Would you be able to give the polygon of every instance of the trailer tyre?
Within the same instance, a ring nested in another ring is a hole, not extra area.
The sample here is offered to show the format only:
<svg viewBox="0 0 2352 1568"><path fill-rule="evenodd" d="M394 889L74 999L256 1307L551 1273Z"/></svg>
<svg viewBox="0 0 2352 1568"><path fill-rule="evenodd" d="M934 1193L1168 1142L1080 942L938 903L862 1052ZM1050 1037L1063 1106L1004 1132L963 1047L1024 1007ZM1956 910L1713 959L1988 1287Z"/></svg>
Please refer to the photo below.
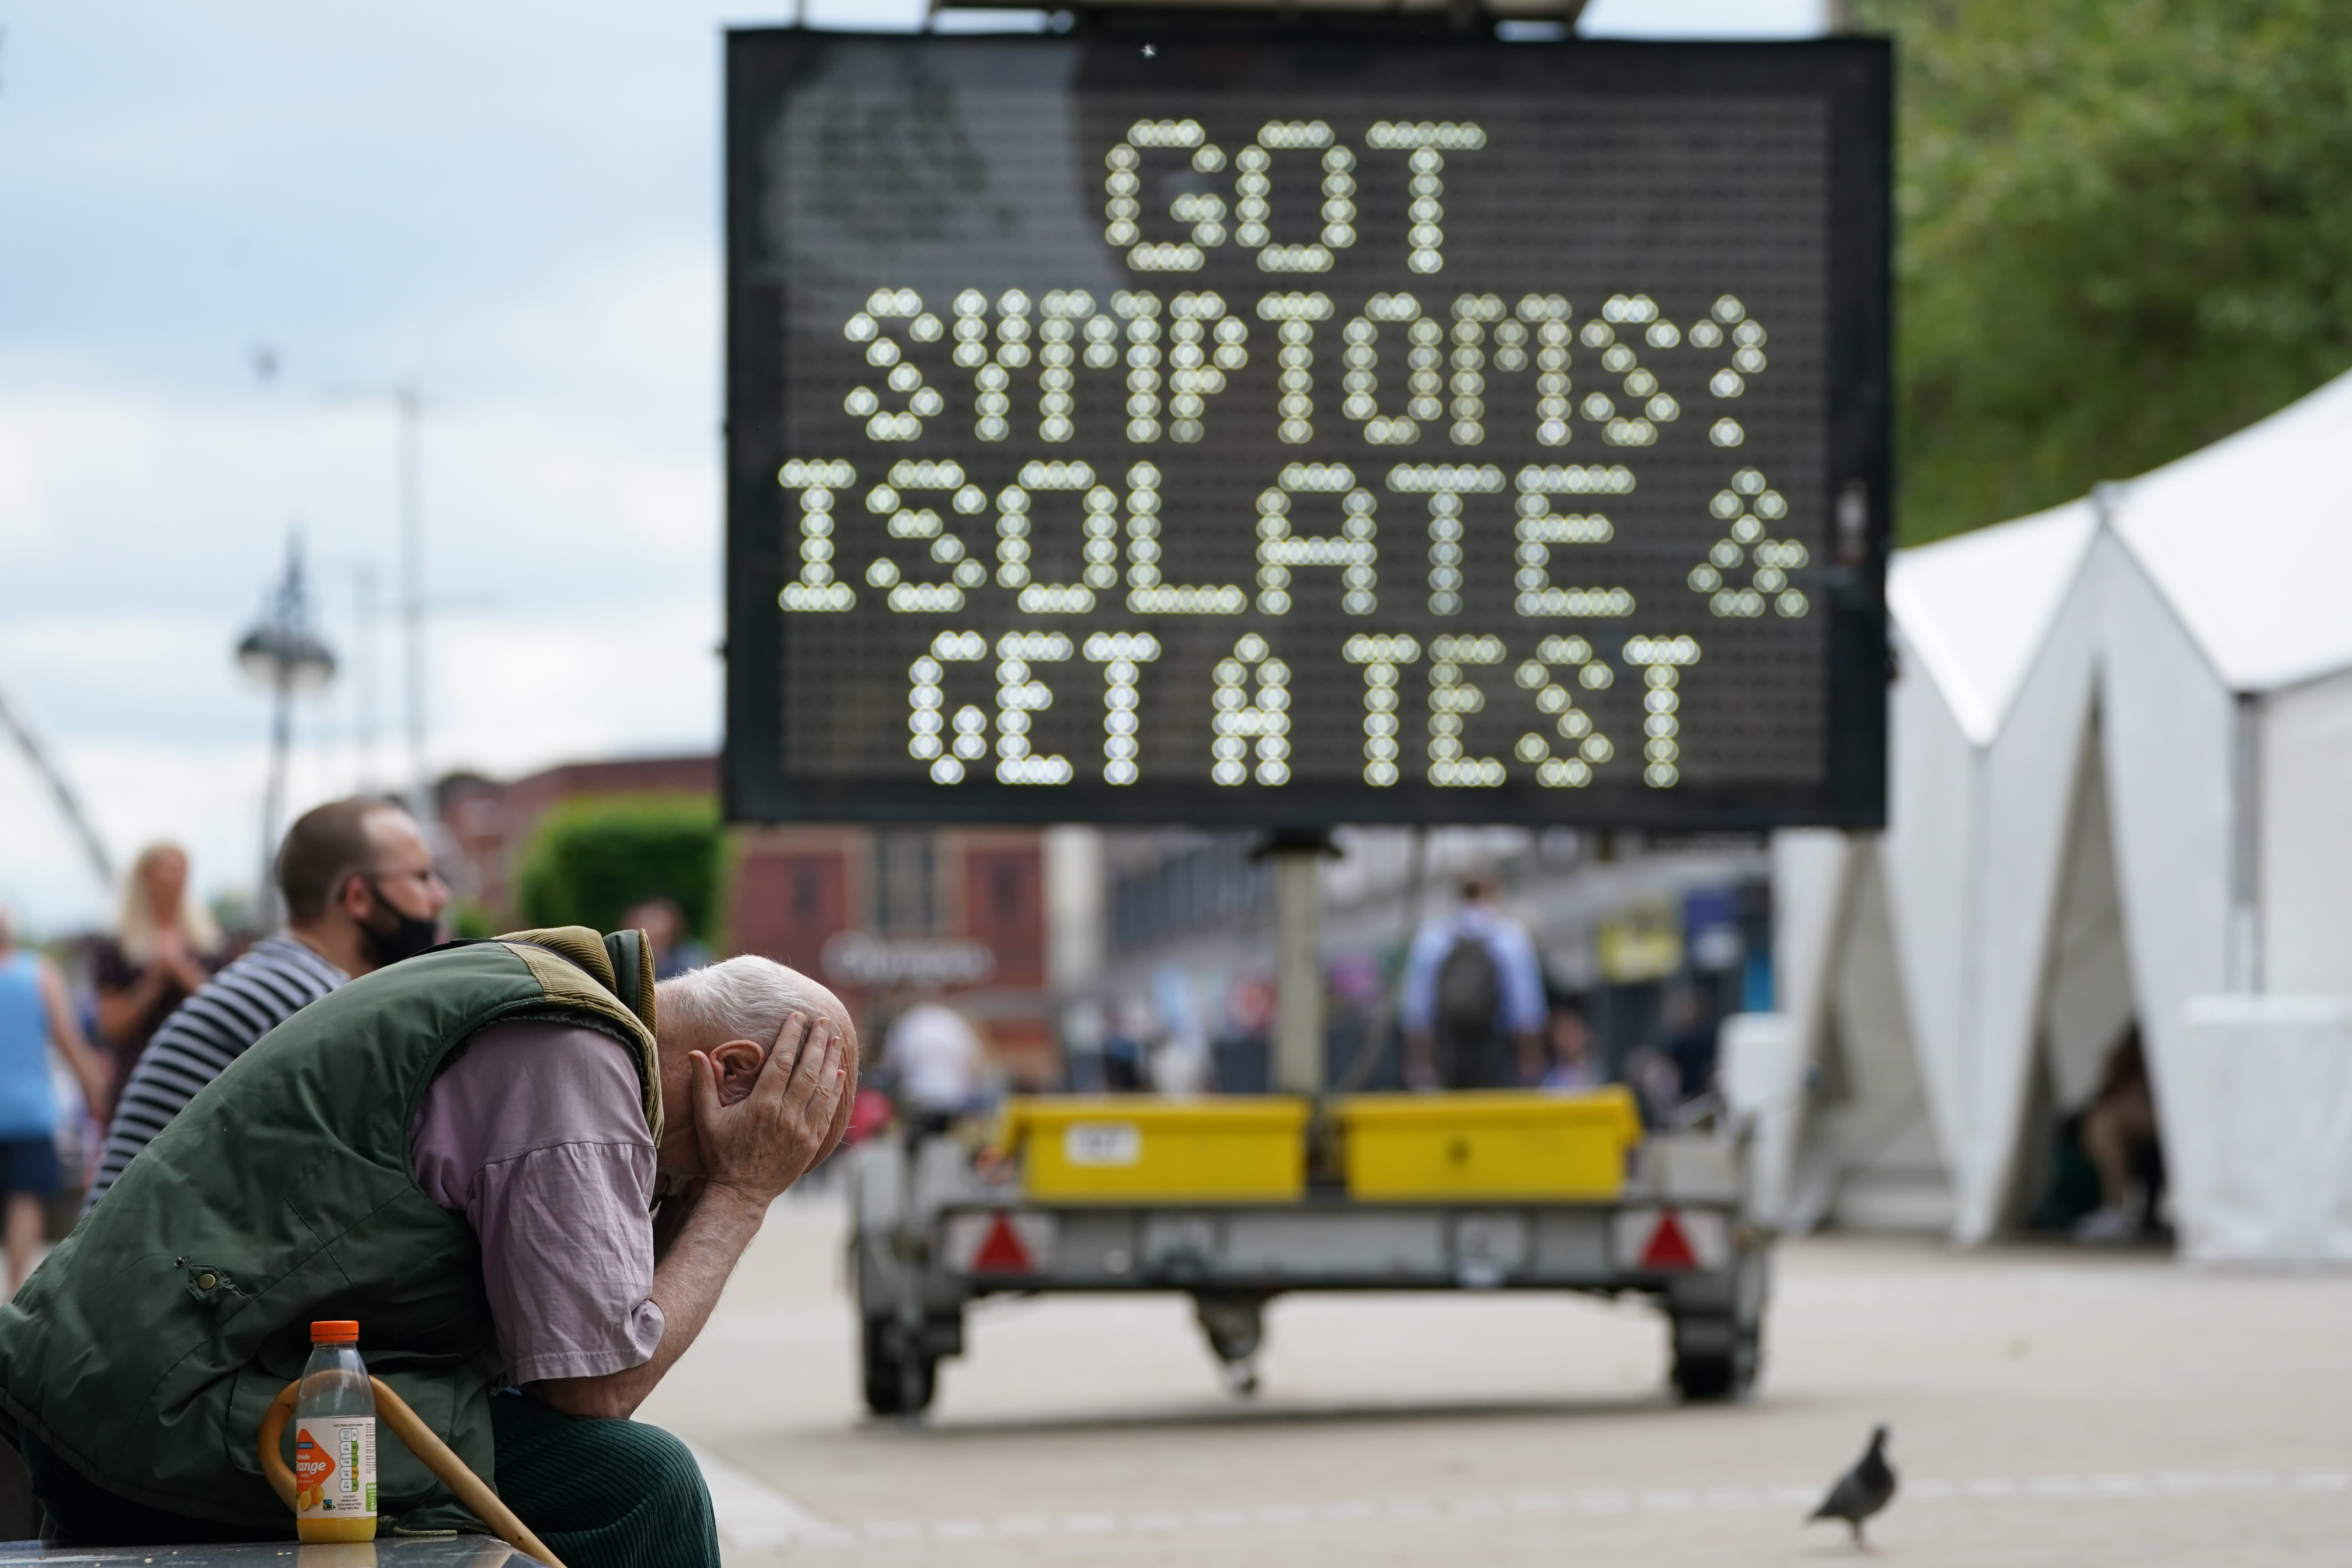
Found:
<svg viewBox="0 0 2352 1568"><path fill-rule="evenodd" d="M1752 1326L1744 1329L1728 1317L1678 1317L1674 1323L1675 1351L1671 1378L1683 1397L1689 1402L1725 1402L1745 1398L1752 1389L1758 1364L1758 1338Z"/></svg>
<svg viewBox="0 0 2352 1568"><path fill-rule="evenodd" d="M864 1400L871 1413L883 1416L917 1415L928 1407L935 1394L939 1356L918 1349L908 1352L902 1348L905 1337L892 1319L869 1318L865 1321L861 1344L861 1363Z"/></svg>
<svg viewBox="0 0 2352 1568"><path fill-rule="evenodd" d="M1760 1364L1760 1332L1769 1282L1769 1254L1760 1247L1744 1247L1735 1266L1729 1310L1685 1311L1673 1314L1673 1382L1685 1399L1693 1402L1735 1401L1746 1398L1752 1390Z"/></svg>

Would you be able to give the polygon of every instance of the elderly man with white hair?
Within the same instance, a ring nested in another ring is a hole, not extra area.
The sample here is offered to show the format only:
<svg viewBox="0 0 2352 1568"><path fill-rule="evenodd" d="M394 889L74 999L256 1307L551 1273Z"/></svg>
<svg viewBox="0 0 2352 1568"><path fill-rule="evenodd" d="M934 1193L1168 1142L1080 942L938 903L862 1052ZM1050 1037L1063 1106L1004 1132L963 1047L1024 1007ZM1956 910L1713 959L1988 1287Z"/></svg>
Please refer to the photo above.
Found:
<svg viewBox="0 0 2352 1568"><path fill-rule="evenodd" d="M837 997L778 963L743 956L656 984L644 935L567 928L450 945L363 976L297 1014L238 1058L131 1163L111 1192L0 1315L0 1403L57 1538L89 1545L286 1538L294 1522L259 1475L253 1437L264 1407L302 1365L314 1320L357 1321L362 1355L572 1568L718 1567L709 1500L690 1455L665 1432L626 1419L695 1339L772 1201L840 1141L855 1089L856 1036ZM373 1510L395 1530L482 1529L400 1444L379 1444Z"/></svg>

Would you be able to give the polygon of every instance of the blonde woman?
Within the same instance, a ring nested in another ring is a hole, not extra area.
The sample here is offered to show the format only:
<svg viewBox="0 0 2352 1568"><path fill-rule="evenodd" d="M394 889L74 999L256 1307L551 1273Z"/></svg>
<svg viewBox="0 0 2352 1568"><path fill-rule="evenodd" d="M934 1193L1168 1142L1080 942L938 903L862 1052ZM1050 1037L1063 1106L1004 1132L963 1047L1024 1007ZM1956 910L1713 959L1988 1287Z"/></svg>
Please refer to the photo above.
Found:
<svg viewBox="0 0 2352 1568"><path fill-rule="evenodd" d="M117 1082L122 1082L161 1023L223 966L230 956L216 923L202 904L189 896L189 857L176 844L158 843L142 849L126 880L116 934L100 942L93 952L99 1031L113 1058Z"/></svg>

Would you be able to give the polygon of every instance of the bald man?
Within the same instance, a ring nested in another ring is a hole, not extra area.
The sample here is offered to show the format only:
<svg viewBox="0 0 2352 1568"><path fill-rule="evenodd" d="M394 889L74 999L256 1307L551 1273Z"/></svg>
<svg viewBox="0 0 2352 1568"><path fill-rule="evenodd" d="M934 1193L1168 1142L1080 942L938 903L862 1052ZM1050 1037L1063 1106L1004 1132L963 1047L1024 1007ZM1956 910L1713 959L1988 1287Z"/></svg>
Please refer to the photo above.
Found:
<svg viewBox="0 0 2352 1568"><path fill-rule="evenodd" d="M856 1037L837 997L780 964L742 957L656 985L643 933L561 929L445 947L360 978L305 1009L239 1058L171 1123L0 1317L0 1394L36 1489L61 1538L89 1545L285 1538L292 1521L250 1461L260 1409L301 1363L313 1319L357 1319L362 1355L572 1568L719 1568L716 1532L698 1468L676 1438L627 1418L694 1340L772 1201L840 1141L854 1090ZM397 1442L377 1446L378 1514L401 1531L481 1527Z"/></svg>

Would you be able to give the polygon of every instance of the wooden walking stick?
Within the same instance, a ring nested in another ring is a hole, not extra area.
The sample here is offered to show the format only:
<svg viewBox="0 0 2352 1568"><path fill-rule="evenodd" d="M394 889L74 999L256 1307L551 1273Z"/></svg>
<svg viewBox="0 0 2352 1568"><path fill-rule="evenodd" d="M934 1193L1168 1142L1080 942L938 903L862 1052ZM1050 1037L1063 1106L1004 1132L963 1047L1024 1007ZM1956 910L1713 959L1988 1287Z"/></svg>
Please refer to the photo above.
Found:
<svg viewBox="0 0 2352 1568"><path fill-rule="evenodd" d="M562 1563L413 1410L382 1379L371 1378L378 1415L395 1436L472 1511L500 1539L550 1568L566 1568ZM299 1380L288 1385L270 1404L259 1426L257 1453L264 1476L290 1510L296 1508L297 1480L279 1453L282 1432L296 1405Z"/></svg>

